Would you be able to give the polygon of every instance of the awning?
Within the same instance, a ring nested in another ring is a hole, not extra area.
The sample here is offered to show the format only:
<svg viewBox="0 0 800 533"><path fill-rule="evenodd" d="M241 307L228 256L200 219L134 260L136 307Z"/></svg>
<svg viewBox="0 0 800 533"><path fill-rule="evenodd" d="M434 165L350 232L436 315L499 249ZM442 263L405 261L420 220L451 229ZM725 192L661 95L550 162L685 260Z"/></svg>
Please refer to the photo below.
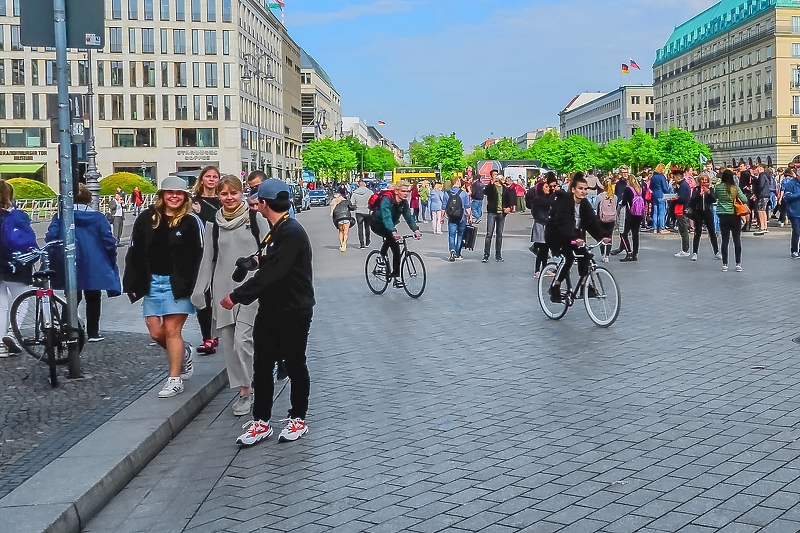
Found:
<svg viewBox="0 0 800 533"><path fill-rule="evenodd" d="M5 164L0 164L0 174L10 174L14 173L25 174L33 174L43 167L45 163L7 163Z"/></svg>

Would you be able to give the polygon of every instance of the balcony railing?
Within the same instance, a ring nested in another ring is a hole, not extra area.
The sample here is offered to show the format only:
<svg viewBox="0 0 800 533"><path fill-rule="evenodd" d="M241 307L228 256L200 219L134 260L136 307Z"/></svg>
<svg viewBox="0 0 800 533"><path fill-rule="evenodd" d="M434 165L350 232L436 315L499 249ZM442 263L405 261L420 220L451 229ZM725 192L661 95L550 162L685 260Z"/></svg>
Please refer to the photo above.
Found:
<svg viewBox="0 0 800 533"><path fill-rule="evenodd" d="M711 150L730 149L747 148L751 148L765 146L771 146L775 144L776 139L773 137L766 137L762 138L758 138L746 140L732 141L727 142L711 143L708 145Z"/></svg>

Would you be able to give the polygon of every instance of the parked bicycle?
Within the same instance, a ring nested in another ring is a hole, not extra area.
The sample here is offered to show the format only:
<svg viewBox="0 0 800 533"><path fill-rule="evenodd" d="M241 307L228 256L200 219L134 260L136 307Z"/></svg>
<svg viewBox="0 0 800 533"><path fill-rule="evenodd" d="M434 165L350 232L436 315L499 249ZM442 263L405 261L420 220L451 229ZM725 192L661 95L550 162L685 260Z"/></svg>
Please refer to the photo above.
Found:
<svg viewBox="0 0 800 533"><path fill-rule="evenodd" d="M394 288L403 288L410 297L415 299L420 297L426 288L426 270L421 256L415 252L408 250L407 240L414 237L413 235L404 235L399 241L401 248L400 278L395 278ZM373 293L379 295L385 292L389 284L391 266L387 255L382 253L378 250L373 250L367 257L365 267L365 273L368 286Z"/></svg>
<svg viewBox="0 0 800 533"><path fill-rule="evenodd" d="M14 252L11 264L12 269L40 261L40 269L33 273L33 284L36 288L22 293L14 301L10 310L10 321L13 333L19 345L38 362L46 358L50 374L50 382L53 388L58 386L57 365L68 363L68 326L65 319L66 302L54 293L50 284L56 273L50 268L49 253L50 248L62 245L63 241L52 241L39 248L33 249L26 253ZM83 327L79 327L78 349L82 350L85 339ZM33 371L24 376L26 380Z"/></svg>
<svg viewBox="0 0 800 533"><path fill-rule="evenodd" d="M613 324L619 315L620 307L620 292L617 284L611 272L605 268L597 265L591 251L597 244L590 246L584 245L577 248L580 253L588 254L590 263L588 275L580 278L573 290L569 273L561 285L561 295L560 302L553 302L550 293L550 289L564 264L563 256L559 262L550 262L542 269L538 282L538 299L543 311L548 318L555 320L561 319L572 305L579 299L583 299L589 317L597 326L608 327Z"/></svg>

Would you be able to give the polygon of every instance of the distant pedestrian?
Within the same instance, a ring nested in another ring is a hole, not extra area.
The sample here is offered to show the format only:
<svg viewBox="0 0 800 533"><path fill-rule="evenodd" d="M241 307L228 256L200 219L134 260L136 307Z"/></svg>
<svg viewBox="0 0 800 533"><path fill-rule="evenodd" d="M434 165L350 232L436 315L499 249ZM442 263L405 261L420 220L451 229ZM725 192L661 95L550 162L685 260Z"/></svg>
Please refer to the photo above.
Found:
<svg viewBox="0 0 800 533"><path fill-rule="evenodd" d="M183 381L193 375L192 345L183 341L182 329L189 315L196 312L189 298L195 285L203 251L204 237L203 224L197 215L192 212L192 204L183 179L170 176L161 182L155 205L142 212L134 224L130 246L126 256L123 280L123 290L133 303L143 298L143 314L151 338L166 351L169 367L169 377L159 394L159 398L169 398L184 391Z"/></svg>
<svg viewBox="0 0 800 533"><path fill-rule="evenodd" d="M697 180L698 185L694 190L688 206L691 210L692 215L695 225L691 260L696 262L704 224L709 235L715 259L721 260L721 255L719 251L717 236L714 230L714 216L713 207L716 203L717 199L713 189L711 187L710 178L706 173L702 173Z"/></svg>
<svg viewBox="0 0 800 533"><path fill-rule="evenodd" d="M419 188L417 182L413 182L410 195L409 201L409 205L412 210L415 219L419 224L420 220L420 197Z"/></svg>
<svg viewBox="0 0 800 533"><path fill-rule="evenodd" d="M351 214L351 207L350 202L347 197L337 193L331 203L331 207L330 211L333 222L338 231L338 237L340 245L339 248L342 253L346 251L349 229L354 221Z"/></svg>
<svg viewBox="0 0 800 533"><path fill-rule="evenodd" d="M640 242L639 235L644 215L644 203L641 186L635 177L628 178L628 186L624 188L622 199L622 206L624 210L624 215L625 221L622 236L622 243L627 255L619 260L621 262L634 262L638 261L639 246Z"/></svg>
<svg viewBox="0 0 800 533"><path fill-rule="evenodd" d="M665 228L667 212L667 202L663 199L664 194L671 193L671 189L664 173L666 169L665 164L658 164L655 169L649 183L649 189L651 193L651 199L653 210L653 223L654 233L663 234L671 233Z"/></svg>
<svg viewBox="0 0 800 533"><path fill-rule="evenodd" d="M75 242L78 301L85 298L86 302L86 330L88 342L98 342L104 340L99 328L101 312L102 291L107 291L108 297L117 297L122 293L115 241L105 217L90 206L92 194L84 184L79 184L79 189L74 199ZM51 266L57 273L52 282L53 288L57 290L64 290L65 285L63 247L51 248L50 258ZM63 241L62 226L60 218L57 214L51 221L45 237L46 242Z"/></svg>
<svg viewBox="0 0 800 533"><path fill-rule="evenodd" d="M674 183L674 191L676 195L675 204L675 214L676 222L681 241L681 250L673 255L676 257L690 257L689 248L690 244L689 239L689 220L685 215L685 209L691 198L691 188L686 179L684 170L679 168L674 168L671 173Z"/></svg>
<svg viewBox="0 0 800 533"><path fill-rule="evenodd" d="M131 194L131 198L130 202L133 207L133 212L134 218L140 214L142 207L144 201L142 193L138 186L136 186Z"/></svg>
<svg viewBox="0 0 800 533"><path fill-rule="evenodd" d="M452 181L452 186L450 190L445 193L445 215L448 219L448 227L449 259L451 262L463 259L461 254L463 234L467 224L472 219L470 202L467 193L461 189L462 182L460 177L454 177Z"/></svg>
<svg viewBox="0 0 800 533"><path fill-rule="evenodd" d="M511 213L516 202L516 193L505 186L497 170L491 170L491 183L485 187L484 192L486 200L487 220L486 238L485 236L483 263L488 262L491 250L492 241L496 233L495 252L495 261L500 262L504 261L502 254L502 248L503 230L506 216Z"/></svg>
<svg viewBox="0 0 800 533"><path fill-rule="evenodd" d="M112 221L114 237L116 241L116 246L119 247L123 246L121 241L124 227L124 199L117 193L112 200L112 212L113 216Z"/></svg>
<svg viewBox="0 0 800 533"><path fill-rule="evenodd" d="M445 201L445 197L441 183L436 183L431 191L429 201L433 233L436 234L443 234L442 229L444 212L443 211Z"/></svg>
<svg viewBox="0 0 800 533"><path fill-rule="evenodd" d="M727 169L720 175L720 183L715 187L714 192L717 199L717 211L722 235L721 252L723 265L722 272L728 272L728 250L731 234L733 238L735 255L735 271L741 272L742 247L741 242L742 223L740 217L735 214L735 204L737 200L746 206L748 199L744 192L736 185L732 171Z"/></svg>
<svg viewBox="0 0 800 533"><path fill-rule="evenodd" d="M551 184L547 182L543 181L538 183L534 186L534 194L529 205L533 219L533 224L531 234L531 239L532 245L530 249L536 256L534 272L535 277L538 278L542 269L546 265L549 255L549 249L546 244L545 239L545 230L554 197L554 192L551 188Z"/></svg>
<svg viewBox="0 0 800 533"><path fill-rule="evenodd" d="M484 189L486 188L482 182L482 177L477 174L471 184L470 188L471 206L473 217L476 223L479 223L483 213Z"/></svg>
<svg viewBox="0 0 800 533"><path fill-rule="evenodd" d="M423 180L420 185L419 189L420 201L421 222L427 222L430 217L429 207L429 203L430 195L431 190L427 181ZM427 211L427 217L425 216Z"/></svg>
<svg viewBox="0 0 800 533"><path fill-rule="evenodd" d="M785 212L792 228L790 243L790 256L794 259L800 258L800 251L798 248L800 241L800 174L797 174L782 183L782 193L781 200L785 207Z"/></svg>
<svg viewBox="0 0 800 533"><path fill-rule="evenodd" d="M362 249L370 246L370 217L371 213L368 205L369 201L373 194L373 191L367 187L365 180L359 180L358 187L351 195L351 203L355 208L355 218L358 231L359 242Z"/></svg>
<svg viewBox="0 0 800 533"><path fill-rule="evenodd" d="M215 221L217 213L221 206L217 193L217 188L220 178L220 174L217 166L207 166L201 170L193 189L192 202L192 208L203 224ZM197 320L200 327L203 343L196 349L199 355L211 355L215 353L219 340L213 336L211 331L212 311L210 291L208 292L204 308L197 311Z"/></svg>

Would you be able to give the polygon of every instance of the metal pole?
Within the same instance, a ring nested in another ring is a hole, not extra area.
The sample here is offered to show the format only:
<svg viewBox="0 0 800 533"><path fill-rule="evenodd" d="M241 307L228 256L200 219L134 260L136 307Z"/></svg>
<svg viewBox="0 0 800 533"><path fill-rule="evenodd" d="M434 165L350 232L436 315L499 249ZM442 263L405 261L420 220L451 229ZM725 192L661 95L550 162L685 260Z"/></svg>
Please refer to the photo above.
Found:
<svg viewBox="0 0 800 533"><path fill-rule="evenodd" d="M78 378L82 376L79 347L77 342L78 332L76 259L74 226L70 122L69 95L69 70L67 56L67 39L65 9L65 0L53 0L54 10L54 23L56 51L59 121L61 225L64 243L66 314L68 346L69 378Z"/></svg>
<svg viewBox="0 0 800 533"><path fill-rule="evenodd" d="M97 152L95 142L93 102L94 93L93 88L93 69L91 48L87 50L88 73L88 83L87 102L89 117L89 143L87 149L87 169L84 175L87 189L92 193L92 198L91 205L94 210L99 211L99 204L100 200L99 195L100 190L99 179L101 176L97 168L96 161Z"/></svg>
<svg viewBox="0 0 800 533"><path fill-rule="evenodd" d="M258 155L257 168L263 171L262 159L261 144L261 108L260 85L260 69L257 63L255 75L257 79L256 84L257 100L258 128L258 132L257 145Z"/></svg>

